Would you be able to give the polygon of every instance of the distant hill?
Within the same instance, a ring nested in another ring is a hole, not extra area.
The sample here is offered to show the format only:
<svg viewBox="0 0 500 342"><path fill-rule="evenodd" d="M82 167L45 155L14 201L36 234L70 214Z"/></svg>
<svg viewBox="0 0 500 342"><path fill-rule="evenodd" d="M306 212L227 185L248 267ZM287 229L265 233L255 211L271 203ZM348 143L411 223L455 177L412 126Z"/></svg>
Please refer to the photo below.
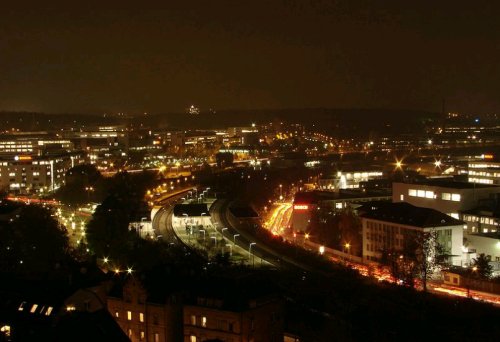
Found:
<svg viewBox="0 0 500 342"><path fill-rule="evenodd" d="M245 110L225 110L217 112L202 112L198 115L190 115L186 113L171 113L128 116L128 117L108 115L76 114L67 113L53 114L22 112L0 112L0 130L5 131L13 128L26 131L49 130L64 128L85 129L92 126L122 124L133 124L140 127L182 129L207 129L224 128L230 126L248 126L254 123L278 123L282 121L301 124L310 129L338 136L367 135L377 135L381 133L407 133L422 129L427 125L439 120L439 113L411 110L356 109L306 108L304 109Z"/></svg>
<svg viewBox="0 0 500 342"><path fill-rule="evenodd" d="M410 110L361 109L338 109L316 108L300 109L260 110L226 110L215 113L203 113L193 116L187 114L173 115L166 115L171 126L186 128L194 127L213 128L232 126L247 126L253 123L277 122L284 121L291 123L300 123L307 127L320 131L342 135L356 134L356 132L363 133L390 131L402 133L415 131L416 128L420 129L430 122L434 122L440 118L438 113Z"/></svg>

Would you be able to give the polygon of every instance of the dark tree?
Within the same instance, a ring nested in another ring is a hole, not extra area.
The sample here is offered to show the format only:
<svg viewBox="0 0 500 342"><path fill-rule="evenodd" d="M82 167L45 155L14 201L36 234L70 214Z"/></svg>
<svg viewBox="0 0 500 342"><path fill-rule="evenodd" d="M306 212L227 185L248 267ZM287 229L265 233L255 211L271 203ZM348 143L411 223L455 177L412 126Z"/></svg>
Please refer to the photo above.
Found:
<svg viewBox="0 0 500 342"><path fill-rule="evenodd" d="M222 168L224 168L229 167L233 165L234 157L235 156L231 153L227 152L220 152L215 155L217 167Z"/></svg>
<svg viewBox="0 0 500 342"><path fill-rule="evenodd" d="M68 239L65 230L53 217L51 211L43 207L34 205L20 206L19 214L14 217L11 222L3 223L0 228L0 260L1 270L6 271L28 273L45 273L56 268L58 264L66 260L68 253Z"/></svg>
<svg viewBox="0 0 500 342"><path fill-rule="evenodd" d="M103 199L106 192L104 184L104 180L100 173L94 165L86 164L82 165L77 165L66 172L65 179L65 183L56 193L56 197L64 203L64 204L77 206L89 202L99 202Z"/></svg>
<svg viewBox="0 0 500 342"><path fill-rule="evenodd" d="M477 274L477 276L484 279L488 279L491 277L493 268L489 263L491 258L487 257L484 253L480 253L476 258L472 260L472 268L473 274Z"/></svg>
<svg viewBox="0 0 500 342"><path fill-rule="evenodd" d="M426 232L409 231L405 233L404 244L402 250L390 249L383 250L383 257L384 261L389 267L394 278L409 286L413 286L415 278L419 278L422 282L423 291L427 291L427 282L438 268L446 262L446 255L444 250L438 239L438 233L434 230Z"/></svg>

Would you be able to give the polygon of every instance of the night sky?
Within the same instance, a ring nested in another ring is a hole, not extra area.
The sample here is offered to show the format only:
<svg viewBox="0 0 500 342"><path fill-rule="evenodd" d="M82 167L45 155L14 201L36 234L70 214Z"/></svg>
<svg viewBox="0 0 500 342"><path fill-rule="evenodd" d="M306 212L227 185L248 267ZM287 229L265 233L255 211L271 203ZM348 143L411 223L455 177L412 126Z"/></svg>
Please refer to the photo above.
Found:
<svg viewBox="0 0 500 342"><path fill-rule="evenodd" d="M213 1L182 1L168 8L149 10L112 10L36 11L4 10L0 18L0 110L91 113L114 112L179 112L193 103L204 109L303 108L307 107L417 109L440 112L443 97L447 109L473 113L487 113L500 111L500 32L499 7L496 2L466 1L242 1Z"/></svg>

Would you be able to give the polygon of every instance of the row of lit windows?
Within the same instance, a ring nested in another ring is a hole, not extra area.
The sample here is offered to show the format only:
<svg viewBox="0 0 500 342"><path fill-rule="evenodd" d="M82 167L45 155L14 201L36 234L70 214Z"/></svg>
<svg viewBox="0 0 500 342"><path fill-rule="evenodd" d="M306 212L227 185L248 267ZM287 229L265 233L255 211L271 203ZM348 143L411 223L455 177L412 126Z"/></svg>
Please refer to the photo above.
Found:
<svg viewBox="0 0 500 342"><path fill-rule="evenodd" d="M128 321L132 321L133 317L133 315L132 311L127 311L127 319ZM138 317L140 322L144 322L144 313L140 312ZM120 317L120 315L119 311L115 311L115 317L118 318Z"/></svg>
<svg viewBox="0 0 500 342"><path fill-rule="evenodd" d="M416 197L432 199L436 199L437 195L434 191L422 190L413 189L409 189L408 191L408 195L412 197ZM462 199L460 194L450 193L442 193L441 195L441 199L443 200L454 201L458 202Z"/></svg>
<svg viewBox="0 0 500 342"><path fill-rule="evenodd" d="M46 307L47 306L42 306L38 312L39 314L43 315L48 316L52 313L53 309L54 308L50 306ZM27 304L27 302L22 302L18 308L18 311L23 311L26 309L28 309ZM38 304L33 304L30 309L29 312L33 314L36 313L38 306Z"/></svg>
<svg viewBox="0 0 500 342"><path fill-rule="evenodd" d="M468 222L479 222L483 224L495 225L498 226L499 224L499 219L497 218L481 217L470 215L464 215L464 220Z"/></svg>
<svg viewBox="0 0 500 342"><path fill-rule="evenodd" d="M195 325L193 326L199 325L202 327L206 327L207 325L207 320L206 316L201 316L191 315L190 318L191 325Z"/></svg>
<svg viewBox="0 0 500 342"><path fill-rule="evenodd" d="M145 340L146 336L144 329L139 332L139 339L141 340ZM127 331L128 337L132 340L133 340L132 335L133 337L133 330L129 328ZM159 342L160 340L160 338L159 333L154 333L154 342Z"/></svg>
<svg viewBox="0 0 500 342"><path fill-rule="evenodd" d="M471 168L500 168L500 164L498 163L469 163L468 167Z"/></svg>
<svg viewBox="0 0 500 342"><path fill-rule="evenodd" d="M414 189L409 189L408 191L408 195L412 197L417 197L433 199L437 197L433 191L418 190Z"/></svg>
<svg viewBox="0 0 500 342"><path fill-rule="evenodd" d="M493 173L482 171L469 171L468 174L474 176L485 176L489 177L493 176L494 177L500 177L500 173L494 172Z"/></svg>
<svg viewBox="0 0 500 342"><path fill-rule="evenodd" d="M488 184L493 184L493 180L489 179L483 179L479 178L469 177L468 180L471 183Z"/></svg>

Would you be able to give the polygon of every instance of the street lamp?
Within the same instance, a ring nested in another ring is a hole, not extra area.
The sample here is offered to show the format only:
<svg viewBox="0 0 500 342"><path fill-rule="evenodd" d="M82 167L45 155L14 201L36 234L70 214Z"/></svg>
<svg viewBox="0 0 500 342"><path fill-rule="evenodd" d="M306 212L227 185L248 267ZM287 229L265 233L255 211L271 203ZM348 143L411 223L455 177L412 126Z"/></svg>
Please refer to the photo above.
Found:
<svg viewBox="0 0 500 342"><path fill-rule="evenodd" d="M240 236L240 234L235 234L233 235L234 243L234 245L236 241L236 237Z"/></svg>
<svg viewBox="0 0 500 342"><path fill-rule="evenodd" d="M319 252L322 256L324 254L325 248L324 246L320 246L319 248Z"/></svg>
<svg viewBox="0 0 500 342"><path fill-rule="evenodd" d="M253 242L249 244L249 260L250 262L250 257L252 256L251 252L252 248L253 245L257 245L255 244L257 243ZM252 264L254 264L253 262Z"/></svg>
<svg viewBox="0 0 500 342"><path fill-rule="evenodd" d="M230 244L225 244L227 245L225 246L230 248L230 256L232 256L232 250L233 246Z"/></svg>
<svg viewBox="0 0 500 342"><path fill-rule="evenodd" d="M222 228L221 230L221 234L223 237L224 230L228 230L227 226L226 228Z"/></svg>
<svg viewBox="0 0 500 342"><path fill-rule="evenodd" d="M348 255L347 259L350 260L350 243L346 243L344 246L347 252L346 252Z"/></svg>
<svg viewBox="0 0 500 342"><path fill-rule="evenodd" d="M200 229L199 232L203 233L203 241L205 241L205 237L206 233L204 229Z"/></svg>

